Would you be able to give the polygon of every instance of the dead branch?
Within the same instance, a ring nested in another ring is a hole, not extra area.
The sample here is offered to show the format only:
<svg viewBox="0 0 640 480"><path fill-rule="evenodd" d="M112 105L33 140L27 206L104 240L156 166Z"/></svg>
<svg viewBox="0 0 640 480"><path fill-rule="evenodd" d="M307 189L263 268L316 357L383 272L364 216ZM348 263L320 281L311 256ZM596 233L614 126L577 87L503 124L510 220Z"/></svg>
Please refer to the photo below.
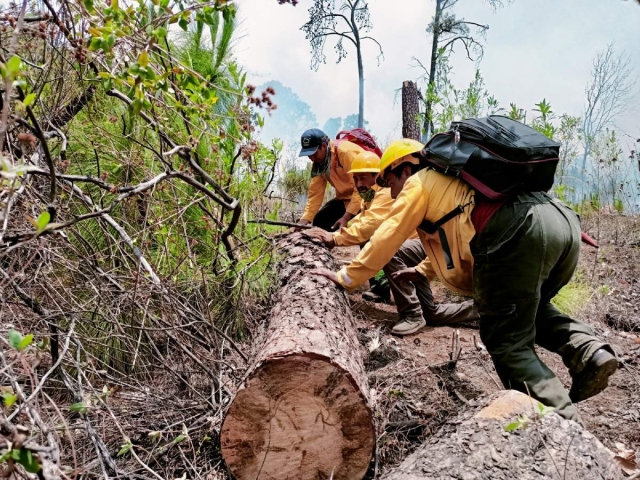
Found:
<svg viewBox="0 0 640 480"><path fill-rule="evenodd" d="M296 223L283 221L277 221L265 219L254 219L252 220L247 220L247 223L265 224L277 226L281 226L293 228L308 229L313 228L313 225L304 225Z"/></svg>

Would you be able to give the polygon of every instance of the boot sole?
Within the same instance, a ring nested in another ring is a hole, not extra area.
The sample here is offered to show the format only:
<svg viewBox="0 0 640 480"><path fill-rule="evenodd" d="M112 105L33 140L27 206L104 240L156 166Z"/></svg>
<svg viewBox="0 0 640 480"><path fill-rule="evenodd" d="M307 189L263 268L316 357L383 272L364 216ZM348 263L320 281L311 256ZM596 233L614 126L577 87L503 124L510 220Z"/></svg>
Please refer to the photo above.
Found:
<svg viewBox="0 0 640 480"><path fill-rule="evenodd" d="M389 303L389 299L384 298L386 297L370 295L366 294L369 292L365 292L362 296L362 299L370 302L377 303Z"/></svg>
<svg viewBox="0 0 640 480"><path fill-rule="evenodd" d="M588 399L600 393L607 388L609 377L615 373L618 368L618 361L614 358L606 361L603 365L599 366L595 372L593 372L585 382L589 382L584 387L576 390L572 388L570 394L570 398L573 403L577 403Z"/></svg>
<svg viewBox="0 0 640 480"><path fill-rule="evenodd" d="M393 330L392 329L391 334L398 336L405 336L413 334L426 327L426 323L419 326L415 327L410 330L399 332Z"/></svg>

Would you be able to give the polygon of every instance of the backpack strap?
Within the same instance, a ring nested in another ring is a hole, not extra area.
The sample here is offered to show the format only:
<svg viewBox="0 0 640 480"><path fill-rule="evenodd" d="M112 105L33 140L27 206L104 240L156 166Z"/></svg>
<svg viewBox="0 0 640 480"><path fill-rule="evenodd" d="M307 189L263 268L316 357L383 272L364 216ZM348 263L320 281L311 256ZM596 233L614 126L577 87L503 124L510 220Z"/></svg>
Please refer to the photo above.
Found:
<svg viewBox="0 0 640 480"><path fill-rule="evenodd" d="M465 208L473 203L473 200L464 205L460 205L436 221L432 222L425 220L418 226L418 228L428 234L433 234L438 232L442 247L448 271L455 268L449 244L444 230L441 226L454 218L463 213Z"/></svg>

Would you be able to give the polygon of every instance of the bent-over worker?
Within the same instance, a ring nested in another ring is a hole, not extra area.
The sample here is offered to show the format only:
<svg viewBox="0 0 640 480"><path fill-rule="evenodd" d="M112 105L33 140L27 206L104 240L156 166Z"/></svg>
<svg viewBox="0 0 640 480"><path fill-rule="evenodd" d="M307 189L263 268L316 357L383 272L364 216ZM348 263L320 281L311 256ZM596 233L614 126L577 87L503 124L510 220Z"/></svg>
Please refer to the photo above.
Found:
<svg viewBox="0 0 640 480"><path fill-rule="evenodd" d="M348 173L351 169L352 162L357 154L364 151L359 145L346 140L340 141L337 145L320 129L311 129L302 133L300 157L307 156L312 162L311 181L308 191L308 198L300 224L305 225L311 224L325 230L337 230L343 227L358 213L360 205L360 198L354 186L352 176ZM325 193L327 182L335 188L335 198L322 205Z"/></svg>
<svg viewBox="0 0 640 480"><path fill-rule="evenodd" d="M311 229L307 234L319 239L329 247L339 246L362 245L368 241L390 213L394 202L406 180L413 170L410 166L419 162L411 154L422 149L422 144L411 140L392 142L384 153L382 161L372 152L362 152L355 158L351 172L356 186L362 198L361 213L355 217L349 226L335 233L325 232L319 229ZM403 335L414 333L426 325L437 326L465 323L477 321L478 317L471 300L457 304L435 304L428 277L434 278L434 274L421 243L414 231L389 262L383 269L391 288L400 318L392 330L392 334ZM403 158L408 159L407 175L400 175L393 188L384 188L376 184L376 178L381 169L391 165L393 172L400 165L405 165ZM419 263L422 269L415 270Z"/></svg>
<svg viewBox="0 0 640 480"><path fill-rule="evenodd" d="M456 264L474 264L473 276L467 274L468 269L447 269L440 235L420 232L421 240L439 278L447 285L465 292L473 292L480 319L480 333L504 386L527 393L544 404L553 407L564 418L581 421L574 403L592 397L606 388L610 376L616 371L618 363L610 346L598 340L589 326L571 318L554 307L550 300L569 282L577 266L580 244L580 224L576 214L541 192L519 193L498 204L478 197L473 204L474 191L459 178L445 175L429 168L422 168L407 180L389 215L357 258L337 273L321 268L317 273L350 290L356 288L388 262L409 235L424 221L435 222L457 207L464 206L464 212L441 226L451 246L450 259ZM568 393L557 377L541 360L535 352L535 344L560 355L574 379ZM388 168L380 174L393 190L396 178Z"/></svg>

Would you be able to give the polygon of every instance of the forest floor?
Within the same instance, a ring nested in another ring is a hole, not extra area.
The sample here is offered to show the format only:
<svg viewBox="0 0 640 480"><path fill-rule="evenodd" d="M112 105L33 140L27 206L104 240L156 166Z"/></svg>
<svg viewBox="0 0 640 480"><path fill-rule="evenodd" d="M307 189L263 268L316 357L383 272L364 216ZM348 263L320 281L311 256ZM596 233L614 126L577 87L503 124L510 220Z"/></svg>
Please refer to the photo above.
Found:
<svg viewBox="0 0 640 480"><path fill-rule="evenodd" d="M454 370L448 369L454 329L448 327L426 328L413 335L403 338L390 336L390 328L397 320L395 306L362 301L361 290L349 296L362 342L369 353L366 362L371 387L376 393L376 414L381 426L378 441L377 474L399 463L466 403L477 397L494 392L502 388L490 358L480 342L477 328L459 328L459 340L462 352ZM611 451L628 460L624 465L630 473L635 467L635 453L640 451L640 219L630 217L609 217L600 215L595 221L582 221L586 231L600 240L600 250L584 245L578 270L572 283L559 295L558 302L565 311L592 326L598 335L612 346L623 363L611 380L609 388L599 395L579 404L578 409L587 429L599 438ZM569 389L571 378L560 357L540 348L537 353ZM436 302L462 301L436 281L432 285ZM346 262L358 254L358 247L335 248L334 255L339 264Z"/></svg>

